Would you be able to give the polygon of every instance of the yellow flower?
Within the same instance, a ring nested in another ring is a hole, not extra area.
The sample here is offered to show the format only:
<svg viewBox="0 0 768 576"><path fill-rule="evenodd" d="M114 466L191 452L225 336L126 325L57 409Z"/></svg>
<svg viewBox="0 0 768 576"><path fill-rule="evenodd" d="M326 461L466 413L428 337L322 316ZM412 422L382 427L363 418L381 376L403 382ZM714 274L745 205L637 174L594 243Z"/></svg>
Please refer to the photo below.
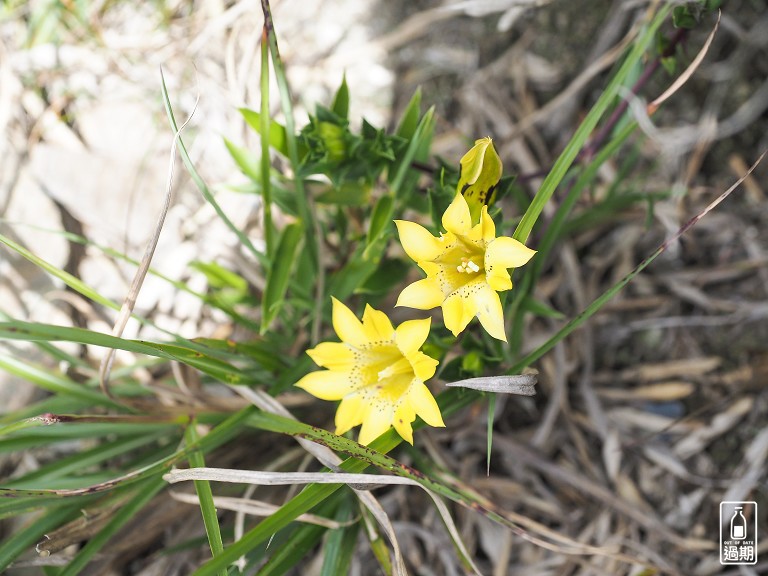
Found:
<svg viewBox="0 0 768 576"><path fill-rule="evenodd" d="M502 164L489 136L475 141L475 145L460 159L460 176L456 191L463 195L469 206L472 225L477 224L480 220L481 209L483 205L489 206L494 202L495 191L502 174Z"/></svg>
<svg viewBox="0 0 768 576"><path fill-rule="evenodd" d="M497 292L512 289L512 282L507 269L521 266L528 262L536 252L513 238L496 235L494 222L487 212L487 206L483 206L479 223L472 227L469 207L462 194L458 194L441 218L446 232L437 238L419 224L408 221L395 221L404 250L428 276L406 287L398 298L397 305L425 310L442 306L445 326L456 336L464 329L473 317L477 316L484 329L493 337L506 341L502 307Z"/></svg>
<svg viewBox="0 0 768 576"><path fill-rule="evenodd" d="M413 443L411 424L417 415L431 426L444 426L437 402L423 382L434 375L438 361L419 351L429 334L430 318L403 322L395 330L386 315L366 305L361 323L352 311L333 297L332 323L341 343L324 342L306 352L317 364L328 369L307 374L296 385L317 397L326 400L341 400L335 418L336 434L342 434L362 423L359 442L365 446L392 427L409 443Z"/></svg>

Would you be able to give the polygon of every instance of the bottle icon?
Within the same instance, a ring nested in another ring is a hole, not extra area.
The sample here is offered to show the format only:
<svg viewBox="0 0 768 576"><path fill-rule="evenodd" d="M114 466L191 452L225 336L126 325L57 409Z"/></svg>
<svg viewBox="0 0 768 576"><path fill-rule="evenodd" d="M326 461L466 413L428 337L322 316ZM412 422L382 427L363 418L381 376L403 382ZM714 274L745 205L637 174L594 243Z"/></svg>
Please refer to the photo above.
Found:
<svg viewBox="0 0 768 576"><path fill-rule="evenodd" d="M731 539L738 540L746 539L747 535L747 523L742 511L742 507L736 507L734 514L730 522L730 531Z"/></svg>

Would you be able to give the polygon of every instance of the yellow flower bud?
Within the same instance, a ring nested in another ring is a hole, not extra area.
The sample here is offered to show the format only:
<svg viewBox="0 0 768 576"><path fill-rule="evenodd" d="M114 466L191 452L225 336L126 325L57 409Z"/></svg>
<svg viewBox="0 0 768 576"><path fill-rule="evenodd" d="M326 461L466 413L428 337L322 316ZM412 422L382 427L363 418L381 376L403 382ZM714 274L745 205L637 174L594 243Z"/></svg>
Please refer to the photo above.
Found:
<svg viewBox="0 0 768 576"><path fill-rule="evenodd" d="M464 156L460 162L460 176L456 192L463 195L469 207L473 225L479 223L481 210L484 205L490 206L494 202L495 191L502 174L502 164L490 137L486 137L476 140L475 144Z"/></svg>

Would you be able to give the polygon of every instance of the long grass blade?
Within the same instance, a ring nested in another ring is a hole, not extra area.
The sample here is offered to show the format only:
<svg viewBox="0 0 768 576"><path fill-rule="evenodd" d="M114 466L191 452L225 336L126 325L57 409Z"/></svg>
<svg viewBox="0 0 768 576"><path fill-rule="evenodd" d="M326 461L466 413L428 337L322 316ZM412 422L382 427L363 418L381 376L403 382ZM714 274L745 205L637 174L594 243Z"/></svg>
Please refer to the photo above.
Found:
<svg viewBox="0 0 768 576"><path fill-rule="evenodd" d="M620 88L637 62L641 59L644 53L655 37L656 32L672 9L672 4L663 4L637 40L621 66L581 124L545 179L517 227L513 235L515 239L525 243L535 223L549 200L601 118L615 100Z"/></svg>
<svg viewBox="0 0 768 576"><path fill-rule="evenodd" d="M196 480L194 484L198 499L209 544L213 557L219 555L223 550L223 543L216 509L210 484L207 480ZM196 444L200 441L196 428L197 422L193 419L187 427L185 433L185 438L189 444ZM205 467L204 455L198 450L192 449L189 455L190 465L195 468L201 468ZM226 576L227 570L223 567L219 572L219 576Z"/></svg>
<svg viewBox="0 0 768 576"><path fill-rule="evenodd" d="M579 327L598 311L630 282L634 278L648 266L671 245L708 213L724 200L752 173L768 152L766 150L742 177L705 208L702 212L692 218L659 246L655 251L641 262L629 273L597 298L578 315L569 322L543 344L523 358L507 371L511 374L518 373L548 352L553 349L555 345Z"/></svg>
<svg viewBox="0 0 768 576"><path fill-rule="evenodd" d="M262 33L261 47L260 106L260 125L261 157L261 181L263 208L263 223L267 256L273 262L275 246L272 219L270 167L270 137L269 82L269 50L266 26L264 26Z"/></svg>
<svg viewBox="0 0 768 576"><path fill-rule="evenodd" d="M236 235L238 239L260 263L265 264L265 255L261 252L257 250L246 234L241 231L229 218L218 203L205 182L199 174L190 158L185 146L182 138L178 139L178 149L184 163L192 178L206 201L212 206L219 217L232 232ZM167 116L170 124L174 131L178 130L177 125L167 90L163 74L161 68L161 85L163 98Z"/></svg>

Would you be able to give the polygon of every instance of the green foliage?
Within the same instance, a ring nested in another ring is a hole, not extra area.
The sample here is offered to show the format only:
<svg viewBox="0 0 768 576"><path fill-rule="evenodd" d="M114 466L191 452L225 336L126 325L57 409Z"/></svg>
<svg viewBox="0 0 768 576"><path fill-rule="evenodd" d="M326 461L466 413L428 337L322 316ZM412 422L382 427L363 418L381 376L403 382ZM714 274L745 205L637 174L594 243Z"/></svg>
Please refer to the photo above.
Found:
<svg viewBox="0 0 768 576"><path fill-rule="evenodd" d="M197 294L180 281L159 277L227 315L237 337L186 339L171 333L161 342L128 339L91 330L6 319L0 323L0 340L32 343L49 361L34 363L0 353L0 370L37 385L48 397L30 407L0 416L0 452L35 450L70 441L88 442L88 448L57 456L34 472L3 483L0 519L35 512L39 515L0 545L0 569L7 567L49 532L76 520L82 508L114 506L103 529L91 537L60 573L73 575L84 569L131 519L138 517L167 486L161 476L175 465L199 467L233 460L217 449L229 443L247 445L256 434L264 451L279 435L310 439L346 457L337 469L357 473L376 468L410 479L446 499L511 528L510 523L435 474L420 474L387 455L402 441L391 429L366 447L311 425L250 407L234 412L206 392L226 384L278 396L314 367L305 350L331 334L330 296L347 301L359 312L368 303L393 303L401 288L420 274L394 240L394 218L430 222L433 232L442 231L441 217L460 183L458 159L436 159L431 151L436 122L434 110L422 111L422 94L416 91L392 132L349 117L352 94L344 78L329 107L317 106L304 127L295 128L289 93L273 29L264 45L263 66L271 55L285 123L267 117L268 92L260 110L239 110L263 146L259 152L225 138L233 163L249 181L243 191L260 195L265 207L262 229L268 248L263 252L229 218L189 158L182 138L178 149L197 187L250 257L264 279L263 286L251 285L248 275L214 262L196 261L192 267L207 279L208 292ZM504 175L494 190L497 204L491 211L498 229L526 242L535 230L537 257L514 277L515 287L503 301L510 337L507 345L480 332L453 338L436 315L423 352L440 361L438 376L447 381L522 371L605 305L633 276L628 277L571 319L535 294L536 285L561 240L637 204L652 206L657 196L644 193L625 176L638 168L630 149L617 184L595 202L589 193L601 165L617 157L636 130L636 124L609 125L606 140L581 157L600 122L615 108L620 90L636 77L672 7L664 5L640 32L594 106L566 146L531 202L513 175ZM232 563L244 556L248 570L271 575L302 569L305 557L323 543L322 574L344 574L349 568L362 522L355 493L339 484L311 484L286 500L279 509L249 528L240 540L231 541L231 521L219 518L213 498L220 486L194 482L211 559L196 569L197 576L233 573ZM118 304L3 234L0 243L104 309L119 310ZM61 346L60 342L130 352L115 367L109 396L100 387L96 369ZM198 376L200 393L173 410L159 409L159 391L187 397L170 363L182 365ZM558 325L556 335L523 356L524 322L535 315ZM444 416L483 398L476 391L452 389L437 395ZM673 7L674 25L693 26L701 10L715 10L715 1ZM385 570L391 570L388 541L367 530L372 548ZM308 511L337 520L339 528L294 523ZM328 421L320 402L297 414L314 423ZM172 131L178 130L169 94L162 91ZM554 197L558 200L544 228L539 217ZM146 387L137 374L150 370L155 388ZM78 378L52 367L59 363L77 368ZM277 155L291 167L282 172L270 160ZM263 67L262 87L270 85ZM113 252L112 257L129 262L126 256Z"/></svg>
<svg viewBox="0 0 768 576"><path fill-rule="evenodd" d="M696 27L701 20L703 14L717 10L722 6L724 0L698 0L680 5L674 7L672 14L673 25L677 28L691 29Z"/></svg>

